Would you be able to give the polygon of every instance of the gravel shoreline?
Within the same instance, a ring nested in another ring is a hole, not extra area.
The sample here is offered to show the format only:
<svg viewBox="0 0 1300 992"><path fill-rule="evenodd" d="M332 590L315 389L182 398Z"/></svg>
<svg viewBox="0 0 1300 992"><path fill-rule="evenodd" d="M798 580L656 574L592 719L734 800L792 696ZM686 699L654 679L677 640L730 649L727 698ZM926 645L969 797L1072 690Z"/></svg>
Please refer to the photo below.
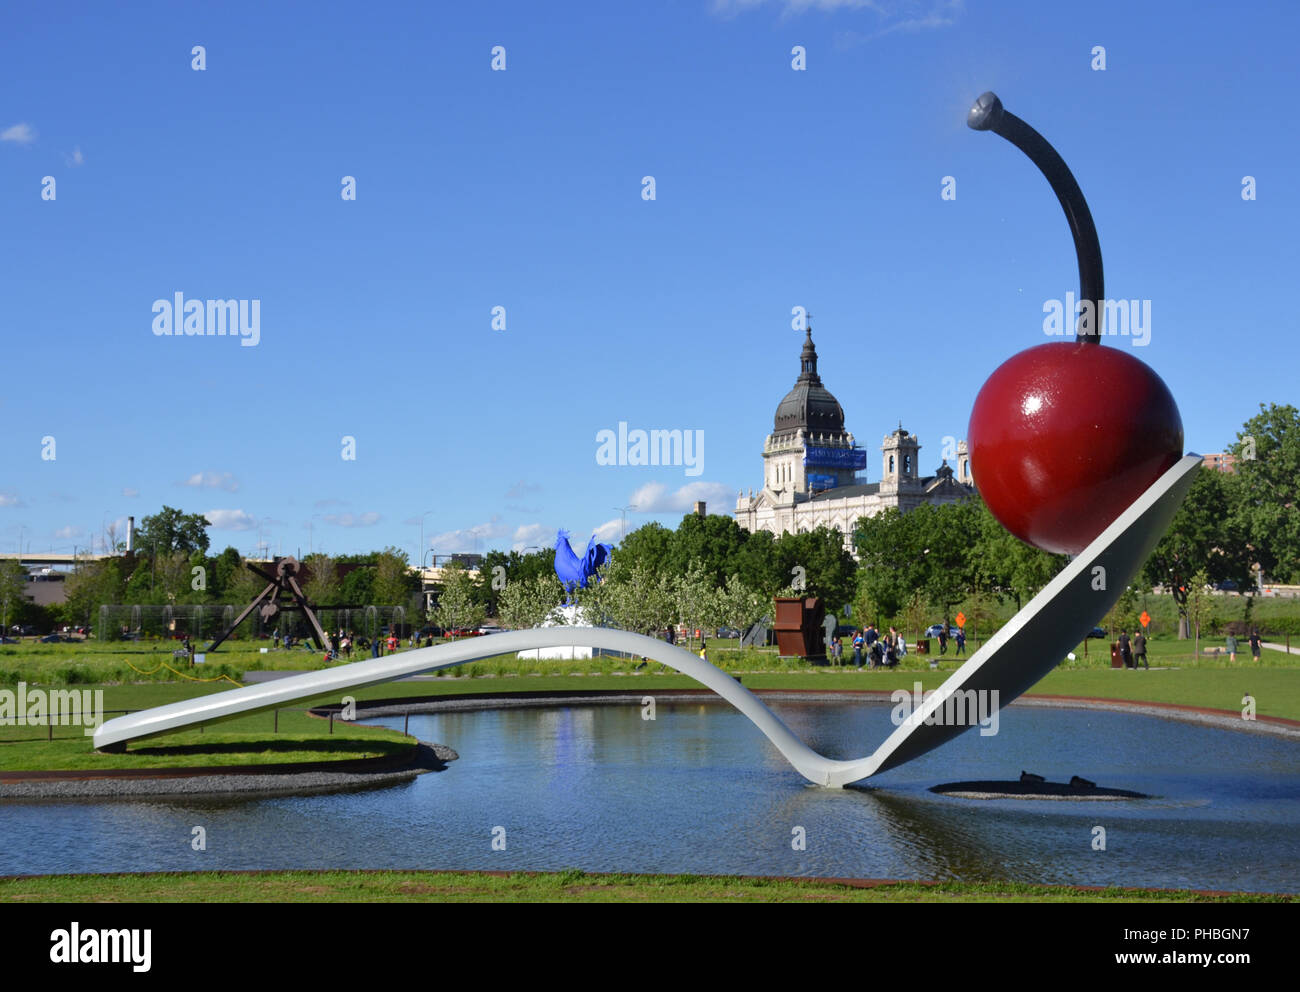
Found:
<svg viewBox="0 0 1300 992"><path fill-rule="evenodd" d="M444 745L420 742L409 761L391 769L375 772L326 771L280 774L203 775L181 778L90 779L80 780L36 780L0 785L0 801L68 799L132 799L165 796L214 797L258 797L313 794L375 788L407 782L426 772L443 770L447 763L460 757L454 750Z"/></svg>

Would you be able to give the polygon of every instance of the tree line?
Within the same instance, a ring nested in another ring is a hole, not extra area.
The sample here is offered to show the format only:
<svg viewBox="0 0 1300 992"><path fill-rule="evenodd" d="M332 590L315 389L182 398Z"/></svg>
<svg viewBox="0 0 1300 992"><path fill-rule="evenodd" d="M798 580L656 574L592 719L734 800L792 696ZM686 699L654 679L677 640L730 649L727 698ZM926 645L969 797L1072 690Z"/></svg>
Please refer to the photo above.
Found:
<svg viewBox="0 0 1300 992"><path fill-rule="evenodd" d="M1023 544L997 523L977 495L951 504L924 504L904 514L892 509L857 521L851 539L856 559L837 530L825 527L797 534L748 533L731 516L686 514L675 530L651 522L625 535L601 581L578 593L578 602L627 630L654 631L673 623L691 628L744 627L771 614L771 599L778 594L820 597L828 611L857 624L901 622L913 632L929 622L947 621L958 604L979 623L995 601L1013 601L1018 609L1058 572L1066 560ZM1234 473L1202 468L1168 530L1138 575L1138 585L1171 591L1184 618L1203 583L1235 582L1245 590L1259 568L1273 582L1300 582L1300 414L1294 406L1263 405L1244 425L1231 449L1237 458ZM233 547L209 556L208 520L166 506L142 521L136 554L83 566L67 580L68 601L59 611L64 622L91 623L99 604L248 603L265 585ZM445 571L432 621L444 626L470 626L491 615L510 627L538 624L564 596L553 570L553 550L530 553L491 551L485 555L475 579L455 565ZM391 547L364 555L307 557L304 592L315 605L401 605L418 609L419 580L404 552ZM0 571L0 596L8 610L6 578Z"/></svg>

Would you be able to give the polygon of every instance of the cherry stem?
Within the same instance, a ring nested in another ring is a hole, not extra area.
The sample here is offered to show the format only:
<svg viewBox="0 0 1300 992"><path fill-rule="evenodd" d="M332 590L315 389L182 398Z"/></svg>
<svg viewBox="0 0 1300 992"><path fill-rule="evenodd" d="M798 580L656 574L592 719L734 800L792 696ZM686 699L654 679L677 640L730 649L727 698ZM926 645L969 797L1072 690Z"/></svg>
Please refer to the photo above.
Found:
<svg viewBox="0 0 1300 992"><path fill-rule="evenodd" d="M1098 235L1089 209L1080 187L1065 162L1049 142L1024 121L1004 109L1000 99L990 91L981 95L969 112L967 122L972 129L993 132L1009 141L1027 155L1045 176L1063 208L1074 240L1080 277L1080 303L1091 300L1093 318L1089 327L1087 307L1080 316L1076 328L1076 340L1082 343L1100 344L1101 338L1101 317L1104 311L1103 265Z"/></svg>

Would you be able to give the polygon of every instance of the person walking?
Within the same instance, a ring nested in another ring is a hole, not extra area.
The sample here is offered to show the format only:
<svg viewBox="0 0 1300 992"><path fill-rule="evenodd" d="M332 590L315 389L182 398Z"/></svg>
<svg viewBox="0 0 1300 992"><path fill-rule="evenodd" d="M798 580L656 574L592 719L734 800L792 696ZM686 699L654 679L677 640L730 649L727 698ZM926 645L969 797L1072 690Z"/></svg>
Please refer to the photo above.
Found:
<svg viewBox="0 0 1300 992"><path fill-rule="evenodd" d="M941 656L946 654L946 647L948 638L947 633L947 627L946 622L940 629L938 636L939 652Z"/></svg>
<svg viewBox="0 0 1300 992"><path fill-rule="evenodd" d="M897 652L899 635L897 629L891 625L888 634L884 639L885 644L883 664L887 667L892 668L898 664L898 656Z"/></svg>
<svg viewBox="0 0 1300 992"><path fill-rule="evenodd" d="M964 656L966 640L963 628L958 628L955 638L955 656Z"/></svg>
<svg viewBox="0 0 1300 992"><path fill-rule="evenodd" d="M1131 669L1136 667L1133 660L1132 651L1128 633L1122 630L1119 635L1118 642L1120 653L1125 669Z"/></svg>
<svg viewBox="0 0 1300 992"><path fill-rule="evenodd" d="M1252 629L1249 639L1249 643L1253 659L1256 662L1260 661L1261 655L1261 641L1259 633L1257 629Z"/></svg>
<svg viewBox="0 0 1300 992"><path fill-rule="evenodd" d="M832 640L832 652L833 664L837 667L841 666L842 662L842 640L839 635L835 635Z"/></svg>
<svg viewBox="0 0 1300 992"><path fill-rule="evenodd" d="M1143 667L1149 670L1149 665L1147 660L1146 639L1145 633L1140 629L1134 632L1133 640L1134 660L1134 667L1136 670L1139 660Z"/></svg>
<svg viewBox="0 0 1300 992"><path fill-rule="evenodd" d="M1235 662L1235 658L1238 648L1238 642L1234 634L1230 632L1227 636L1226 641L1226 649L1229 655L1230 662Z"/></svg>
<svg viewBox="0 0 1300 992"><path fill-rule="evenodd" d="M865 643L865 638L861 628L855 632L853 640L854 658L854 662L856 670L861 670L863 663L863 647Z"/></svg>

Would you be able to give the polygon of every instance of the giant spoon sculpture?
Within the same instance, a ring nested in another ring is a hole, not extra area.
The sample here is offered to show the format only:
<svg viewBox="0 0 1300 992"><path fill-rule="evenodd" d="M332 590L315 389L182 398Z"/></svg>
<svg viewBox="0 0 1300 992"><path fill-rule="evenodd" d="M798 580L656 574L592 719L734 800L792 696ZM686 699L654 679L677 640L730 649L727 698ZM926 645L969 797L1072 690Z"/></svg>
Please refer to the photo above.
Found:
<svg viewBox="0 0 1300 992"><path fill-rule="evenodd" d="M1182 425L1168 388L1153 371L1129 354L1100 346L1103 287L1100 246L1087 204L1068 168L1048 142L987 92L974 104L967 122L975 130L992 130L1022 149L1051 182L1070 223L1078 256L1084 312L1075 342L1050 343L1019 353L994 372L976 398L969 431L972 467L980 492L994 515L1017 536L1041 548L1076 555L1064 569L870 755L856 760L832 760L810 749L759 699L730 676L683 649L641 635L614 629L582 627L544 628L502 633L355 663L157 707L107 721L93 735L96 749L121 750L129 742L506 653L576 644L651 657L700 682L743 712L809 782L837 788L889 770L946 742L971 726L944 720L942 712L957 693L990 692L1003 707L1045 676L1111 607L1161 537L1190 486L1201 457L1181 454Z"/></svg>

